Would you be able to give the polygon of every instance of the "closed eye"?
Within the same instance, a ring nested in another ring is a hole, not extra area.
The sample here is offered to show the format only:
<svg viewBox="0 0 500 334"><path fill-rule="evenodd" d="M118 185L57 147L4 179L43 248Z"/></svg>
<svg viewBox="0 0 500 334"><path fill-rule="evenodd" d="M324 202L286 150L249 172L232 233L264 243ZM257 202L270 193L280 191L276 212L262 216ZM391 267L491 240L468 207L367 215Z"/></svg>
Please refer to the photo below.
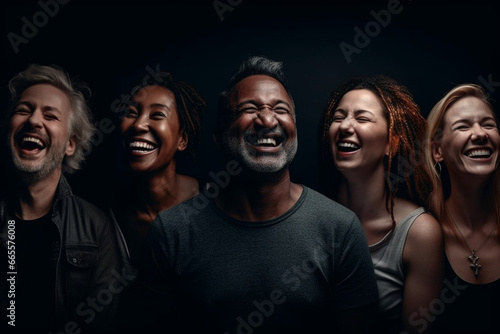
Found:
<svg viewBox="0 0 500 334"><path fill-rule="evenodd" d="M44 118L48 120L59 120L59 119L56 115L50 114L46 114L48 113L44 114Z"/></svg>
<svg viewBox="0 0 500 334"><path fill-rule="evenodd" d="M31 110L28 109L24 107L19 107L21 108L17 108L13 111L17 114L21 114L22 115L31 113Z"/></svg>
<svg viewBox="0 0 500 334"><path fill-rule="evenodd" d="M273 112L275 112L277 114L287 114L291 112L286 108L284 107L275 107L277 108L273 108Z"/></svg>
<svg viewBox="0 0 500 334"><path fill-rule="evenodd" d="M337 111L336 111L333 116L333 121L336 122L341 122L344 118L345 120L346 116L343 112Z"/></svg>
<svg viewBox="0 0 500 334"><path fill-rule="evenodd" d="M460 125L458 125L453 128L453 130L457 130L462 131L466 130L470 127L468 125L462 124Z"/></svg>
<svg viewBox="0 0 500 334"><path fill-rule="evenodd" d="M126 117L129 118L134 118L138 116L138 112L134 109L132 108L128 108L127 111Z"/></svg>
<svg viewBox="0 0 500 334"><path fill-rule="evenodd" d="M158 111L156 111L151 113L151 118L154 119L162 119L166 117L166 114L164 112Z"/></svg>
<svg viewBox="0 0 500 334"><path fill-rule="evenodd" d="M487 123L482 125L484 126L482 127L489 129L493 129L497 128L497 124L495 123Z"/></svg>
<svg viewBox="0 0 500 334"><path fill-rule="evenodd" d="M250 113L255 113L259 111L256 107L246 107L241 109L240 108L239 112Z"/></svg>

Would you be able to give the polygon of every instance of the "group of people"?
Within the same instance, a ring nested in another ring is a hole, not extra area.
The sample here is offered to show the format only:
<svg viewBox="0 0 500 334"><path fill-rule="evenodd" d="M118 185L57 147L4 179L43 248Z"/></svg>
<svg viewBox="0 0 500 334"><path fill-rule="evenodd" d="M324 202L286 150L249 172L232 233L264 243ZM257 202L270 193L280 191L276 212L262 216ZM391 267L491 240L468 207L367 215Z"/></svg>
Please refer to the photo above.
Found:
<svg viewBox="0 0 500 334"><path fill-rule="evenodd" d="M195 178L178 173L176 163L181 154L193 154L199 141L206 103L192 86L164 72L157 80L138 84L117 128L130 178L105 211L73 194L64 174L79 169L94 129L85 98L61 67L32 65L9 81L12 100L1 125L4 134L8 172L1 190L0 215L4 268L0 285L1 307L5 312L3 328L36 332L91 333L159 332L172 333L450 333L461 331L499 332L500 326L500 220L499 129L494 109L480 85L465 84L454 87L434 106L426 120L407 88L388 76L354 77L343 81L332 94L324 112L321 140L321 190L291 181L289 169L298 148L295 105L281 63L260 55L244 59L219 96L213 139L215 148L225 156L223 181L200 185Z"/></svg>

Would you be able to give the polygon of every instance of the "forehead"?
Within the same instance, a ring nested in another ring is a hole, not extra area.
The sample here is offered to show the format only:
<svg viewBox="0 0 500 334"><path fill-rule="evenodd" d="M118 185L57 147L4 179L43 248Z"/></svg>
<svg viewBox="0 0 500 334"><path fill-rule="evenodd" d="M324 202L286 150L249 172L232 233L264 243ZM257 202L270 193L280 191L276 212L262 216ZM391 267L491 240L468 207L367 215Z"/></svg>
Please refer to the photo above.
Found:
<svg viewBox="0 0 500 334"><path fill-rule="evenodd" d="M494 118L493 110L488 106L485 102L478 98L473 96L468 96L458 100L450 106L446 113L444 117L445 122L452 122L460 119L469 120L480 120L486 117L490 117Z"/></svg>
<svg viewBox="0 0 500 334"><path fill-rule="evenodd" d="M18 103L28 103L45 107L49 107L56 108L60 111L69 113L69 109L70 105L69 99L65 93L60 89L56 87L49 84L36 84L27 88L23 91L21 95Z"/></svg>
<svg viewBox="0 0 500 334"><path fill-rule="evenodd" d="M154 103L160 103L165 105L174 104L175 102L175 97L172 91L164 87L155 85L153 86L148 86L144 87L137 91L132 100L137 103L147 104Z"/></svg>
<svg viewBox="0 0 500 334"><path fill-rule="evenodd" d="M367 89L356 89L348 92L343 96L339 103L339 107L350 108L355 110L382 111L383 107L382 103L378 97L374 93Z"/></svg>
<svg viewBox="0 0 500 334"><path fill-rule="evenodd" d="M278 80L266 75L253 75L243 79L234 86L229 99L229 103L236 104L246 101L254 101L258 103L272 103L279 100L287 102L290 105L292 105L291 99L282 84Z"/></svg>

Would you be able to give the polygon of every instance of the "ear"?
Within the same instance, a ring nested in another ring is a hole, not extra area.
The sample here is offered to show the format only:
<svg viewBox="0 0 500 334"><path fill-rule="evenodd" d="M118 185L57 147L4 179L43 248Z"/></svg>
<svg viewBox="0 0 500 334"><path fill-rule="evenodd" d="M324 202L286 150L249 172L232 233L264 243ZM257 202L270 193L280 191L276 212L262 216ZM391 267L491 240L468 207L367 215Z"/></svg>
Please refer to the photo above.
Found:
<svg viewBox="0 0 500 334"><path fill-rule="evenodd" d="M187 147L188 142L188 138L185 132L183 130L182 135L178 143L177 150L180 151L184 151Z"/></svg>
<svg viewBox="0 0 500 334"><path fill-rule="evenodd" d="M440 144L434 141L432 141L431 148L432 157L433 157L435 162L440 162L444 160L443 157L443 152L442 148Z"/></svg>
<svg viewBox="0 0 500 334"><path fill-rule="evenodd" d="M76 142L74 136L72 136L68 141L67 145L66 146L65 155L67 156L71 156L75 153L76 149Z"/></svg>
<svg viewBox="0 0 500 334"><path fill-rule="evenodd" d="M391 139L390 139L386 147L386 150L385 155L390 157L394 156L395 152L397 152L399 147L400 139L400 137L399 136L395 136Z"/></svg>

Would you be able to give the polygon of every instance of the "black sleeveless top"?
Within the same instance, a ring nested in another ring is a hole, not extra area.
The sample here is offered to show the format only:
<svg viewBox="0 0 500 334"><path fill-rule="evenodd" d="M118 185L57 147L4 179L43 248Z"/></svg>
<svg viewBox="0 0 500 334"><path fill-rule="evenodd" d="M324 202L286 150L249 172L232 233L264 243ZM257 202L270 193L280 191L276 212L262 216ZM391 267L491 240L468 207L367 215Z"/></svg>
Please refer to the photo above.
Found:
<svg viewBox="0 0 500 334"><path fill-rule="evenodd" d="M435 301L429 306L430 320L431 322L434 315L436 333L455 333L460 332L467 333L500 333L500 279L486 284L474 284L466 282L457 276L446 257L445 264L445 277L443 287L439 301Z"/></svg>

